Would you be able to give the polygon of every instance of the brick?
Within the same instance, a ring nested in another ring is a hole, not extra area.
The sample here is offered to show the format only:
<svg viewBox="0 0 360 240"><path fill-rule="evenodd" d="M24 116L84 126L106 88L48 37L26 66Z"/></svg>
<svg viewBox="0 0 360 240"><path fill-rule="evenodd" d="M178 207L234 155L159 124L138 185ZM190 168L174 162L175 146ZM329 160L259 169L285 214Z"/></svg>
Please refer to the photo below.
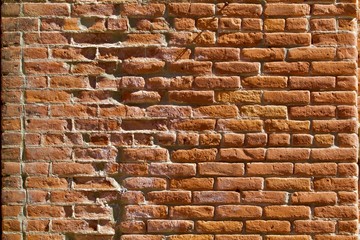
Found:
<svg viewBox="0 0 360 240"><path fill-rule="evenodd" d="M232 162L237 162L242 161L246 162L251 161L260 161L265 159L265 150L260 148L253 149L251 148L226 148L224 149L220 149L220 159L221 161Z"/></svg>
<svg viewBox="0 0 360 240"><path fill-rule="evenodd" d="M110 4L75 4L73 7L72 12L72 16L101 16L106 15L104 16L109 16L113 14L115 10L114 5Z"/></svg>
<svg viewBox="0 0 360 240"><path fill-rule="evenodd" d="M162 236L160 235L123 235L122 237L121 235L121 240L145 240L143 239L152 240L161 240Z"/></svg>
<svg viewBox="0 0 360 240"><path fill-rule="evenodd" d="M289 18L286 20L286 24L285 29L289 31L298 32L296 31L302 32L306 32L308 27L308 20L305 18Z"/></svg>
<svg viewBox="0 0 360 240"><path fill-rule="evenodd" d="M323 161L340 162L344 161L345 162L356 162L358 157L357 152L355 149L351 148L346 148L332 149L325 148L321 149L312 149L311 154L311 158L315 161Z"/></svg>
<svg viewBox="0 0 360 240"><path fill-rule="evenodd" d="M291 200L293 204L310 205L314 204L321 205L331 205L335 204L337 200L337 196L336 193L330 192L296 192L291 195Z"/></svg>
<svg viewBox="0 0 360 240"><path fill-rule="evenodd" d="M195 176L196 170L195 165L193 164L189 164L169 163L160 163L156 164L151 164L149 167L149 172L151 175L158 176L169 176L186 177Z"/></svg>
<svg viewBox="0 0 360 240"><path fill-rule="evenodd" d="M313 62L312 65L312 70L314 74L325 75L352 75L356 74L356 70L355 63L351 62Z"/></svg>
<svg viewBox="0 0 360 240"><path fill-rule="evenodd" d="M355 36L351 33L320 33L316 34L313 34L312 39L314 45L317 46L331 46L354 45L355 43Z"/></svg>
<svg viewBox="0 0 360 240"><path fill-rule="evenodd" d="M190 18L175 18L174 21L174 26L176 30L194 30L195 28L195 20Z"/></svg>
<svg viewBox="0 0 360 240"><path fill-rule="evenodd" d="M258 177L246 178L238 178L232 177L234 178L228 177L220 177L217 182L215 186L216 189L221 190L259 190L263 188L263 179Z"/></svg>
<svg viewBox="0 0 360 240"><path fill-rule="evenodd" d="M241 202L240 201L240 194L236 192L224 191L195 191L193 194L193 200L194 204L229 204L233 203L233 204Z"/></svg>
<svg viewBox="0 0 360 240"><path fill-rule="evenodd" d="M20 12L20 4L18 3L4 3L2 6L1 12L2 16L6 17L11 16L15 16L13 17L19 16Z"/></svg>
<svg viewBox="0 0 360 240"><path fill-rule="evenodd" d="M190 119L188 120L176 120L172 121L170 125L170 129L175 130L180 130L195 131L199 131L214 130L215 126L215 120L209 119Z"/></svg>
<svg viewBox="0 0 360 240"><path fill-rule="evenodd" d="M314 238L317 240L323 240L327 239L332 240L355 240L356 238L356 236L347 236L341 235L337 236L325 235L318 235Z"/></svg>
<svg viewBox="0 0 360 240"><path fill-rule="evenodd" d="M242 85L247 87L262 88L262 87L267 88L283 88L287 86L287 77L275 76L256 76L252 77L248 77L242 78L242 82L241 83Z"/></svg>
<svg viewBox="0 0 360 240"><path fill-rule="evenodd" d="M172 233L170 232L177 233L184 233L189 232L194 228L194 224L192 221L184 220L149 220L148 223L148 232L153 233Z"/></svg>
<svg viewBox="0 0 360 240"><path fill-rule="evenodd" d="M63 178L47 177L49 178L43 177L29 177L28 179L27 177L26 183L25 183L28 188L34 188L53 189L66 189L68 185L68 182Z"/></svg>
<svg viewBox="0 0 360 240"><path fill-rule="evenodd" d="M357 188L355 181L352 180L354 179L338 178L321 178L314 181L314 189L317 190L335 191L340 190L347 190L351 191Z"/></svg>
<svg viewBox="0 0 360 240"><path fill-rule="evenodd" d="M206 176L242 176L244 173L244 164L240 163L200 163L198 164L199 168L199 174Z"/></svg>
<svg viewBox="0 0 360 240"><path fill-rule="evenodd" d="M282 4L276 3L278 4L267 4L264 13L267 16L305 16L309 14L310 12L310 6L306 4Z"/></svg>
<svg viewBox="0 0 360 240"><path fill-rule="evenodd" d="M196 22L196 26L198 29L205 30L217 30L217 29L219 26L219 20L217 18L211 17L202 17L204 18L199 18ZM221 19L220 20L221 22Z"/></svg>
<svg viewBox="0 0 360 240"><path fill-rule="evenodd" d="M111 30L115 30L124 31L128 30L128 22L126 18L121 18L117 19L113 18L109 18L108 21L108 29Z"/></svg>
<svg viewBox="0 0 360 240"><path fill-rule="evenodd" d="M63 207L55 206L48 206L44 205L46 206L28 206L27 209L27 216L30 217L64 217L65 215L65 211Z"/></svg>
<svg viewBox="0 0 360 240"><path fill-rule="evenodd" d="M183 235L175 235L169 236L169 240L188 240L186 239L193 240L213 240L213 236L212 235L198 234L185 234Z"/></svg>
<svg viewBox="0 0 360 240"><path fill-rule="evenodd" d="M262 9L261 5L257 4L240 4L236 3L224 4L222 3L217 5L217 13L225 16L229 16L248 17L258 17L262 14Z"/></svg>
<svg viewBox="0 0 360 240"><path fill-rule="evenodd" d="M196 229L198 232L205 233L232 233L241 232L243 227L243 223L236 221L197 221L196 224Z"/></svg>
<svg viewBox="0 0 360 240"><path fill-rule="evenodd" d="M356 5L354 4L341 3L339 4L329 5L319 4L315 4L313 7L313 14L316 16L335 16L340 15L351 16L356 17Z"/></svg>
<svg viewBox="0 0 360 240"><path fill-rule="evenodd" d="M288 74L295 75L305 75L309 72L310 64L305 62L287 63L289 62L270 62L264 64L264 71L265 73L281 75L290 75Z"/></svg>
<svg viewBox="0 0 360 240"><path fill-rule="evenodd" d="M215 37L215 33L213 32L207 31L203 31L198 33L186 32L175 32L170 34L170 36L169 45L180 46L197 44L199 46L209 46L214 45L216 40Z"/></svg>
<svg viewBox="0 0 360 240"><path fill-rule="evenodd" d="M238 91L228 91L218 92L216 95L216 100L219 102L241 103L260 103L261 101L261 92L259 91L245 91L242 90Z"/></svg>
<svg viewBox="0 0 360 240"><path fill-rule="evenodd" d="M318 220L297 220L294 222L295 232L298 233L310 233L308 232L317 233L330 233L335 232L335 222Z"/></svg>
<svg viewBox="0 0 360 240"><path fill-rule="evenodd" d="M266 188L270 190L275 190L280 191L278 190L289 191L301 191L301 190L305 191L309 191L311 188L311 182L309 178L267 178L265 182L266 182Z"/></svg>
<svg viewBox="0 0 360 240"><path fill-rule="evenodd" d="M308 121L304 121L286 120L266 120L265 123L265 128L267 131L274 132L280 131L281 132L305 132L310 129L310 122Z"/></svg>
<svg viewBox="0 0 360 240"><path fill-rule="evenodd" d="M239 75L249 74L256 75L259 71L260 67L258 63L235 62L234 62L218 62L220 63L215 63L214 67L216 72L221 75L222 74L241 74Z"/></svg>
<svg viewBox="0 0 360 240"><path fill-rule="evenodd" d="M286 200L287 193L286 192L274 191L243 191L242 193L242 197L241 199L243 203L254 204L285 204Z"/></svg>
<svg viewBox="0 0 360 240"><path fill-rule="evenodd" d="M187 146L185 145L192 146L197 146L199 143L199 134L195 133L179 133L177 136L177 143L180 145L182 145ZM182 155L179 151L179 155L182 156ZM194 150L196 150L195 148ZM183 153L185 153L184 151ZM190 151L189 152L190 154Z"/></svg>
<svg viewBox="0 0 360 240"><path fill-rule="evenodd" d="M306 91L290 91L286 92L276 91L265 91L263 94L263 100L266 102L273 104L306 104L310 102L310 93Z"/></svg>
<svg viewBox="0 0 360 240"><path fill-rule="evenodd" d="M261 31L262 29L262 21L261 19L251 18L245 18L247 19L243 19L242 24L242 28L243 30L254 31Z"/></svg>
<svg viewBox="0 0 360 240"><path fill-rule="evenodd" d="M328 48L324 47L322 48L293 48L289 50L288 55L288 59L293 61L312 60L332 60L335 58L335 54L336 54L335 48Z"/></svg>
<svg viewBox="0 0 360 240"><path fill-rule="evenodd" d="M206 134L201 134L199 139L200 145L205 146L219 146L221 141L221 136L220 134L216 134L208 133L210 134L204 133Z"/></svg>
<svg viewBox="0 0 360 240"><path fill-rule="evenodd" d="M275 164L269 163L250 163L252 164L247 164L247 174L250 176L254 176L273 175L287 175L292 173L293 171L293 165L290 163L279 163Z"/></svg>
<svg viewBox="0 0 360 240"><path fill-rule="evenodd" d="M166 161L168 158L168 152L166 149L158 148L136 148L138 149L132 148L133 149L128 148L130 149L124 149L122 154L122 158L126 161L143 161L141 160L148 161Z"/></svg>
<svg viewBox="0 0 360 240"><path fill-rule="evenodd" d="M216 235L216 240L246 240L244 239L249 240L261 240L261 236L257 235L243 235L234 234L230 235Z"/></svg>
<svg viewBox="0 0 360 240"><path fill-rule="evenodd" d="M267 46L274 47L278 47L297 46L309 46L311 41L310 36L308 33L266 33L265 36L265 42Z"/></svg>
<svg viewBox="0 0 360 240"><path fill-rule="evenodd" d="M356 124L357 123L351 120L327 120L329 121L321 120L314 120L313 123L313 130L316 132L330 133L332 132L351 133L355 132Z"/></svg>
<svg viewBox="0 0 360 240"><path fill-rule="evenodd" d="M34 16L32 17L41 16L68 16L69 14L69 10L67 4L57 3L46 4L40 3L25 3L23 7L23 12L25 16Z"/></svg>
<svg viewBox="0 0 360 240"><path fill-rule="evenodd" d="M286 221L282 221L270 220L266 221L262 220L254 220L250 221L246 221L246 230L251 233L289 233L290 231L290 223Z"/></svg>
<svg viewBox="0 0 360 240"><path fill-rule="evenodd" d="M217 153L217 149L199 149L193 148L195 149L187 150L181 150L173 151L171 155L171 158L173 162L208 162L215 161Z"/></svg>
<svg viewBox="0 0 360 240"><path fill-rule="evenodd" d="M149 16L154 17L158 17L163 15L165 11L165 5L163 4L149 4L143 5L131 3L126 3L128 4L124 4L122 10L121 9L121 14L125 16L138 17L144 17Z"/></svg>
<svg viewBox="0 0 360 240"><path fill-rule="evenodd" d="M212 61L232 61L239 60L240 58L240 49L236 48L195 48L195 60Z"/></svg>
<svg viewBox="0 0 360 240"><path fill-rule="evenodd" d="M268 235L266 239L269 240L278 240L282 239L287 240L310 240L310 236L304 235L293 235L289 236L283 235Z"/></svg>
<svg viewBox="0 0 360 240"><path fill-rule="evenodd" d="M127 46L142 44L163 44L164 40L164 36L161 34L139 34L135 33L133 34L128 34L126 39L124 43ZM115 42L117 41L111 40L107 40L111 42ZM111 35L108 37L112 37Z"/></svg>
<svg viewBox="0 0 360 240"><path fill-rule="evenodd" d="M311 30L318 31L331 31L335 30L336 27L336 23L335 19L330 19L323 18L319 19L312 19L310 20L310 24Z"/></svg>
<svg viewBox="0 0 360 240"><path fill-rule="evenodd" d="M256 218L261 217L262 213L262 209L260 207L254 206L240 205L242 206L236 205L223 205L225 206L220 206L216 207L216 211L215 213L218 218L229 218L234 219L239 218L243 219L243 218L247 219L252 218Z"/></svg>
<svg viewBox="0 0 360 240"><path fill-rule="evenodd" d="M190 219L188 218L195 219L211 219L214 215L214 207L208 206L175 206L170 208L170 217L178 219Z"/></svg>
<svg viewBox="0 0 360 240"><path fill-rule="evenodd" d="M328 206L324 207L315 207L314 211L314 215L317 217L324 218L340 218L357 219L358 217L358 215L356 207L350 206Z"/></svg>
<svg viewBox="0 0 360 240"><path fill-rule="evenodd" d="M225 34L221 34L218 38L217 43L223 46L238 46L245 47L245 46L249 47L256 46L262 41L263 37L261 33L223 33Z"/></svg>
<svg viewBox="0 0 360 240"><path fill-rule="evenodd" d="M82 175L95 174L95 170L93 166L90 164L70 163L54 163L53 165L53 169L52 169L54 174L62 176L67 175Z"/></svg>
<svg viewBox="0 0 360 240"><path fill-rule="evenodd" d="M125 207L124 211L125 219L143 219L160 218L164 218L168 214L168 210L166 206L149 205L145 206L129 205Z"/></svg>
<svg viewBox="0 0 360 240"><path fill-rule="evenodd" d="M294 148L290 149L286 148L269 148L267 152L266 159L270 161L305 161L309 159L310 157L310 149Z"/></svg>
<svg viewBox="0 0 360 240"><path fill-rule="evenodd" d="M260 60L267 61L279 61L284 60L285 56L285 52L283 48L246 48L241 51L241 55L243 59L247 60L256 61L262 61Z"/></svg>
<svg viewBox="0 0 360 240"><path fill-rule="evenodd" d="M296 107L292 107L289 109L289 113L292 118L297 119L306 119L313 118L317 119L326 118L334 118L336 114L336 108L332 106L328 106L324 105L326 106L312 106Z"/></svg>
<svg viewBox="0 0 360 240"><path fill-rule="evenodd" d="M311 215L310 209L309 207L301 206L268 206L264 207L264 213L265 217L273 219L309 219Z"/></svg>
<svg viewBox="0 0 360 240"><path fill-rule="evenodd" d="M330 89L335 88L335 77L290 77L289 82L290 88L293 89L306 89L311 90L326 89Z"/></svg>
<svg viewBox="0 0 360 240"><path fill-rule="evenodd" d="M195 16L199 17L210 16L214 15L215 11L215 6L211 4L201 3L191 3L193 4L187 3L170 3L169 6L169 14L172 16L184 16L193 17Z"/></svg>
<svg viewBox="0 0 360 240"><path fill-rule="evenodd" d="M191 109L190 107L186 107L167 105L169 106L163 105L155 105L148 107L146 110L147 116L152 117L160 117L179 118L190 117L191 113Z"/></svg>
<svg viewBox="0 0 360 240"><path fill-rule="evenodd" d="M324 104L332 102L340 104L347 104L349 105L354 103L355 101L356 103L356 97L354 92L347 91L343 91L341 92L313 92L311 97L315 103Z"/></svg>
<svg viewBox="0 0 360 240"><path fill-rule="evenodd" d="M164 62L158 60L152 59L133 59L129 60L125 60L122 64L122 69L127 73L132 75L136 75L151 74L159 72L164 68L165 64Z"/></svg>
<svg viewBox="0 0 360 240"><path fill-rule="evenodd" d="M170 188L173 189L196 190L211 190L213 187L214 183L214 179L210 178L187 178L185 179L175 179L170 181Z"/></svg>
<svg viewBox="0 0 360 240"><path fill-rule="evenodd" d="M195 108L193 109L193 113L194 117L203 117L222 118L229 118L236 117L238 114L238 110L236 106L222 105L217 105L213 106L206 106Z"/></svg>
<svg viewBox="0 0 360 240"><path fill-rule="evenodd" d="M62 74L67 73L69 72L68 67L64 64L60 62L26 62L25 65L25 72L29 74Z"/></svg>
<svg viewBox="0 0 360 240"><path fill-rule="evenodd" d="M266 134L258 133L248 133L247 135L246 133L245 144L246 146L253 147L261 147L266 145L267 141L267 136Z"/></svg>

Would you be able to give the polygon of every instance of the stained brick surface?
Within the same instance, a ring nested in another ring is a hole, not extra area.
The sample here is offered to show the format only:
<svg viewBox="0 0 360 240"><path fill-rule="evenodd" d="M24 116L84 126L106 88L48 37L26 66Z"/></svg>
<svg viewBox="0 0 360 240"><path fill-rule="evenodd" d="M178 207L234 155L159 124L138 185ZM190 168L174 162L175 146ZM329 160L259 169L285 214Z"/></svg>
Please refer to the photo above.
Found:
<svg viewBox="0 0 360 240"><path fill-rule="evenodd" d="M3 239L20 240L116 239L129 240L357 240L358 213L357 180L358 173L357 60L357 3L353 0L237 0L225 2L221 0L175 1L81 1L19 1L5 0L2 6L2 223Z"/></svg>

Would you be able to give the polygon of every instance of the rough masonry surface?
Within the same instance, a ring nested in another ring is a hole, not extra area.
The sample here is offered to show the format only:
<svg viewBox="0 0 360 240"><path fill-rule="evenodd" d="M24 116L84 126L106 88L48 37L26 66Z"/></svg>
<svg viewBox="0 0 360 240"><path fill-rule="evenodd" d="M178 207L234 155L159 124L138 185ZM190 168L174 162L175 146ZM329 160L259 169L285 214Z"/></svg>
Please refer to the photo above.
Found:
<svg viewBox="0 0 360 240"><path fill-rule="evenodd" d="M356 240L358 228L357 163L358 156L357 95L357 2L353 0L216 0L175 1L69 0L5 0L2 6L2 221L3 239L10 240L329 240Z"/></svg>

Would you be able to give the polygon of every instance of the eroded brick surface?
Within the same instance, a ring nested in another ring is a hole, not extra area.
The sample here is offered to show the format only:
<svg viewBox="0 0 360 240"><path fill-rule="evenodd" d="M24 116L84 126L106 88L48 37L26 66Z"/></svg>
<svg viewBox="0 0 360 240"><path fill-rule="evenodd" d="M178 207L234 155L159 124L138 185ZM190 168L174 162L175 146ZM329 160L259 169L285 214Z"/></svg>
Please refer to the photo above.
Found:
<svg viewBox="0 0 360 240"><path fill-rule="evenodd" d="M358 211L357 206L358 147L357 100L357 3L352 0L263 0L133 1L19 1L5 0L2 6L2 146L2 223L3 239L30 240L101 239L150 240L357 240Z"/></svg>

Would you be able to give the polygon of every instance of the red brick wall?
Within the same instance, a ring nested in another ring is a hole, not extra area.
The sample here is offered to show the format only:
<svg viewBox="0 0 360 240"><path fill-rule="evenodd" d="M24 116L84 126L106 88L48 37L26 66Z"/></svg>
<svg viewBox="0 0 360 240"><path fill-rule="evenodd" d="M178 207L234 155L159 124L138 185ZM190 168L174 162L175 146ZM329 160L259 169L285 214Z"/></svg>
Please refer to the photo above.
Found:
<svg viewBox="0 0 360 240"><path fill-rule="evenodd" d="M170 240L355 240L357 232L357 157L358 147L356 102L357 98L356 4L354 0L236 0L231 2L206 0L179 3L175 1L147 1L141 4L118 1L22 1L6 0L2 7L2 99L4 104L2 110L2 185L3 240L71 240L75 239Z"/></svg>

